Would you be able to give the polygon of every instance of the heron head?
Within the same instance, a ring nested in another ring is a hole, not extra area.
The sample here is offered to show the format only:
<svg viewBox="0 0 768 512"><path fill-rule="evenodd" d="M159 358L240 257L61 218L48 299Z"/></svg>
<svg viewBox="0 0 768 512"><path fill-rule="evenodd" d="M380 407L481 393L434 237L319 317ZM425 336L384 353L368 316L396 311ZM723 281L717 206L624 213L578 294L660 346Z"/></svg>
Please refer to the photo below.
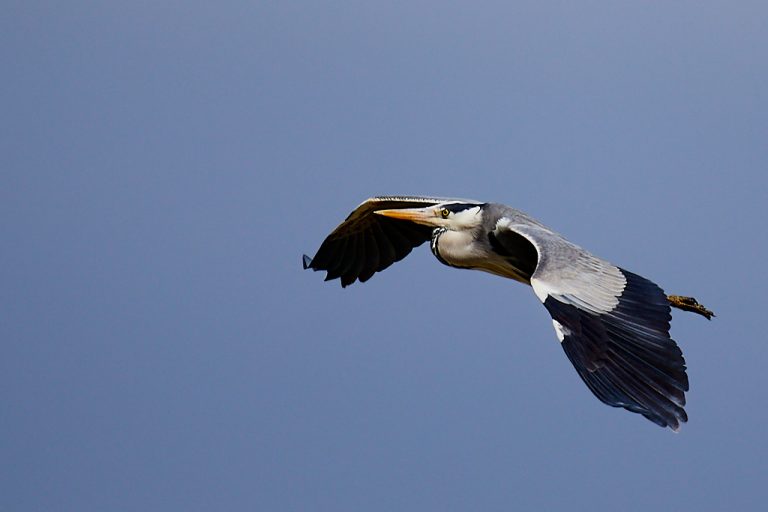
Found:
<svg viewBox="0 0 768 512"><path fill-rule="evenodd" d="M411 208L379 210L374 213L392 218L411 221L423 225L457 231L472 229L479 226L482 221L482 204L451 201L423 208Z"/></svg>

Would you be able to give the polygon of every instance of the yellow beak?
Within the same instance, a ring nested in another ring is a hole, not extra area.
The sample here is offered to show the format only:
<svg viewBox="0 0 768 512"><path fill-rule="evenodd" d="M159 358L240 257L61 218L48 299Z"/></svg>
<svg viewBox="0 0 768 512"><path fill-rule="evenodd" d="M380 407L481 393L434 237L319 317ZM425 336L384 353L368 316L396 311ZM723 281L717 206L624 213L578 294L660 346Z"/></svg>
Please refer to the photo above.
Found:
<svg viewBox="0 0 768 512"><path fill-rule="evenodd" d="M411 221L420 224L430 226L437 226L435 222L436 218L433 208L414 208L410 209L400 209L378 210L373 213L392 218Z"/></svg>

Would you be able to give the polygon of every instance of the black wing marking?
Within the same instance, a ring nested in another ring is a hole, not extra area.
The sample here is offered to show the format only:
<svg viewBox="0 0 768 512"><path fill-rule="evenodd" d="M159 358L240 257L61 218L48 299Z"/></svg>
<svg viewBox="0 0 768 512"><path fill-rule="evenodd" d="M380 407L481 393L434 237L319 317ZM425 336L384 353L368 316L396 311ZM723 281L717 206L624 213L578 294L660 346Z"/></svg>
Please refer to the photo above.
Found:
<svg viewBox="0 0 768 512"><path fill-rule="evenodd" d="M327 270L326 280L340 278L343 288L357 280L364 282L393 263L402 259L415 248L431 238L432 228L407 221L376 215L374 211L387 209L410 208L422 208L441 203L450 199L400 196L383 196L371 198L364 202L324 240L313 259L304 255L303 262L304 269Z"/></svg>
<svg viewBox="0 0 768 512"><path fill-rule="evenodd" d="M608 313L599 314L582 310L575 306L561 302L551 296L543 302L554 320L559 323L563 349L579 375L593 393L606 404L636 412L662 427L669 427L676 431L688 419L684 409L688 380L685 363L681 350L669 336L670 306L663 291L651 281L620 268L627 283L616 307Z"/></svg>
<svg viewBox="0 0 768 512"><path fill-rule="evenodd" d="M493 250L498 254L506 259L509 264L513 266L524 281L529 282L536 268L538 260L538 252L536 248L527 238L511 229L496 229L488 232L488 240Z"/></svg>

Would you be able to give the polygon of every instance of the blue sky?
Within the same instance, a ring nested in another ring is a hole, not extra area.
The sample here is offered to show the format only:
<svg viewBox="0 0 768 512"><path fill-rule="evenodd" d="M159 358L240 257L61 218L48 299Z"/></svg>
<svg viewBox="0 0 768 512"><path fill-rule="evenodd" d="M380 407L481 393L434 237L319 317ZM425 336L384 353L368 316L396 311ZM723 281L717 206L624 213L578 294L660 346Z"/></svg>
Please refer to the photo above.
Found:
<svg viewBox="0 0 768 512"><path fill-rule="evenodd" d="M0 23L2 67L0 131L0 310L0 419L0 510L172 510L547 510L750 509L767 498L765 303L768 202L768 8L762 2L406 2L125 2L9 2ZM301 268L301 253L313 254L326 234L366 197L381 194L430 194L502 202L526 211L595 253L659 283L667 292L695 296L719 315L713 321L676 311L671 332L683 349L689 367L688 422L677 436L629 413L603 406L587 391L558 345L549 317L530 289L514 282L440 266L425 246L367 283L345 289Z"/></svg>

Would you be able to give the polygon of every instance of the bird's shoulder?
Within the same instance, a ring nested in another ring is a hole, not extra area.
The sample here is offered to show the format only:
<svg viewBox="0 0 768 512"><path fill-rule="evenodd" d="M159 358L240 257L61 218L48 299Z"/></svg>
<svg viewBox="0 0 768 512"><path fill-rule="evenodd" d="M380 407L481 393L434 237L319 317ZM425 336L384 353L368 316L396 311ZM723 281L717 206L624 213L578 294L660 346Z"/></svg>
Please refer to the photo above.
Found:
<svg viewBox="0 0 768 512"><path fill-rule="evenodd" d="M531 279L531 284L538 297L543 301L549 296L555 296L567 303L575 303L594 310L610 310L615 304L626 282L624 277L617 266L595 255L522 212L510 209L496 221L496 230L508 230L524 237L536 250L538 257L537 265Z"/></svg>

